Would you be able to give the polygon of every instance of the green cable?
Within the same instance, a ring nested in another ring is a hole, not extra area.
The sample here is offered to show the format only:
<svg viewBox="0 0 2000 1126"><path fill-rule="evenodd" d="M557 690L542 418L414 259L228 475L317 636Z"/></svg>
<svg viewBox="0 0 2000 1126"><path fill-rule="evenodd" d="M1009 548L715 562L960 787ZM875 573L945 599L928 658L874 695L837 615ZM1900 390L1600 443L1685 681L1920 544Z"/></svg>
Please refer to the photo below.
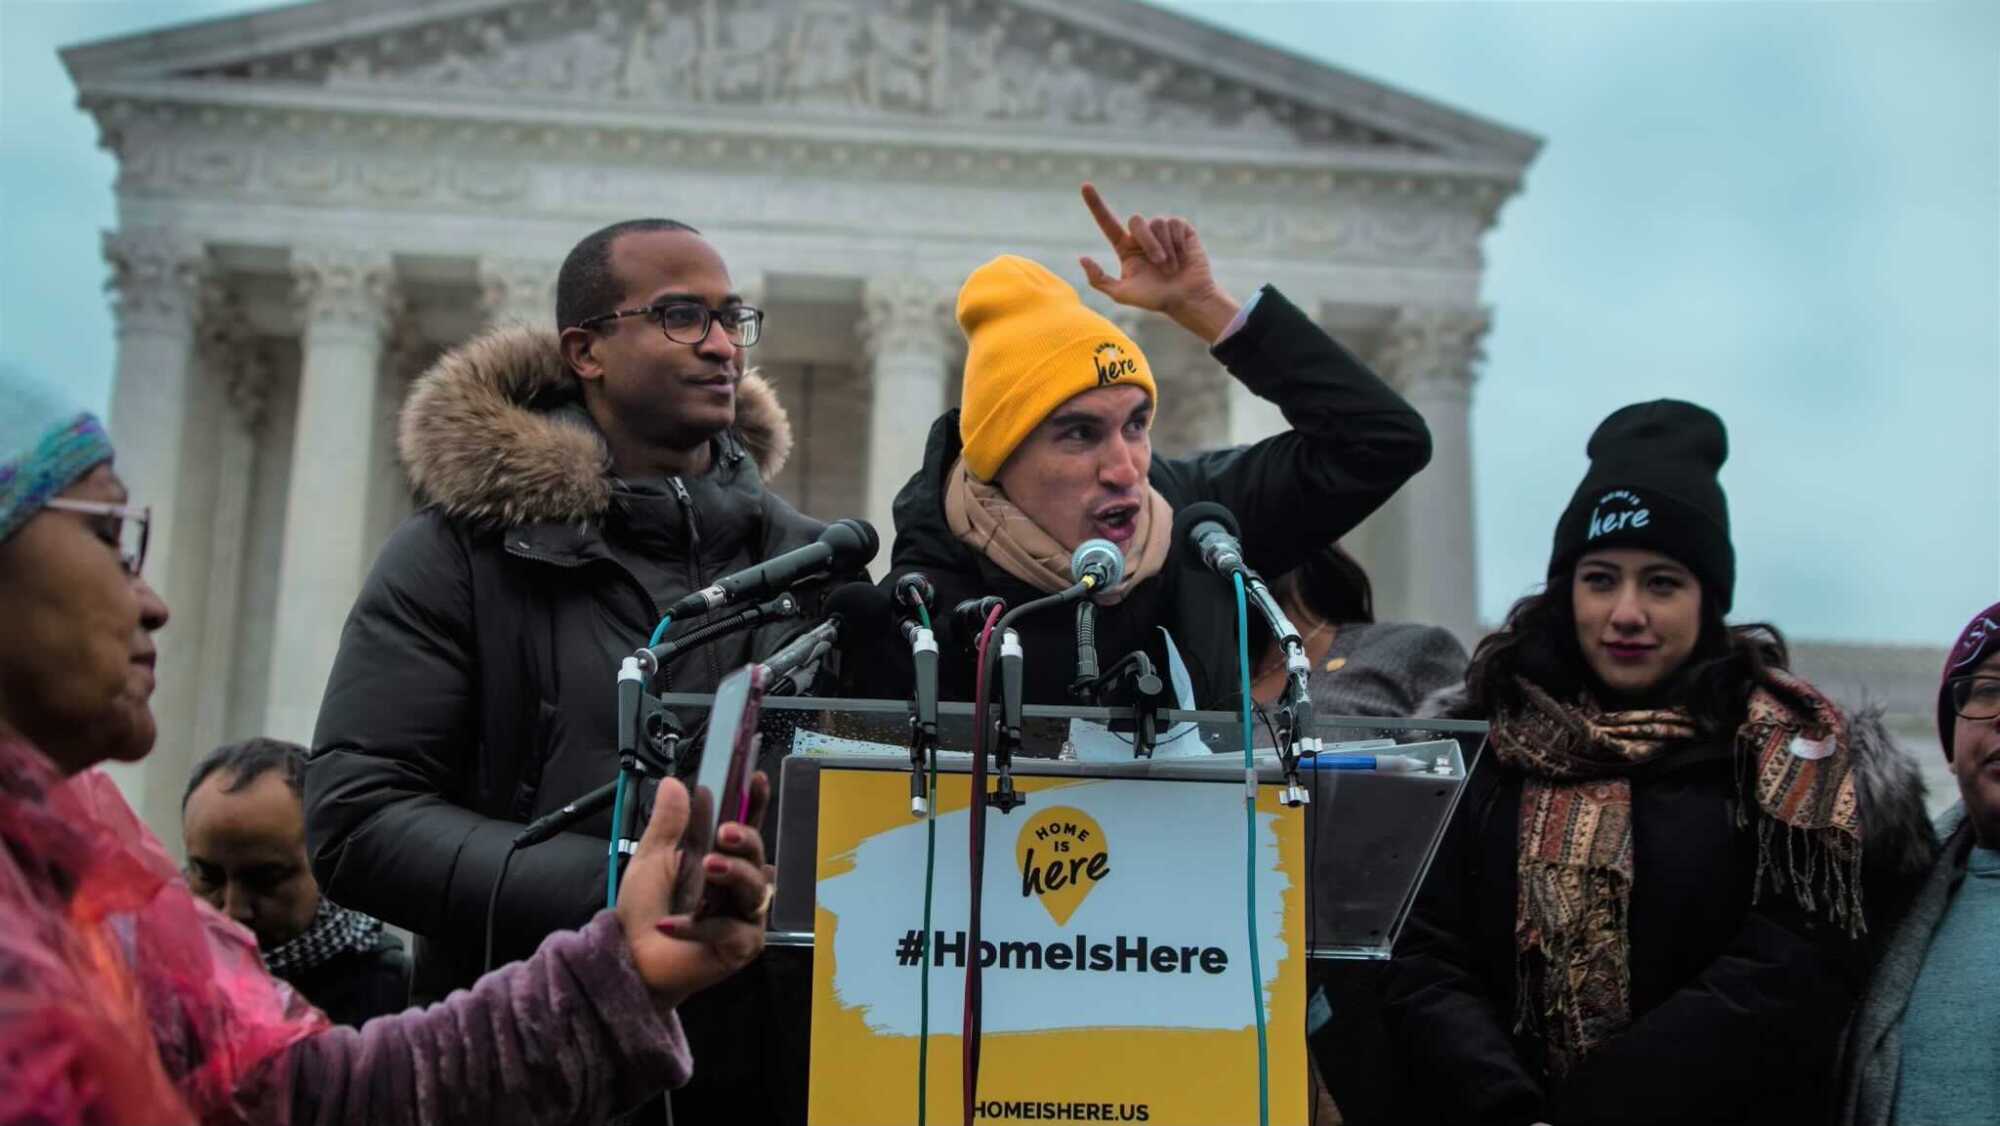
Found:
<svg viewBox="0 0 2000 1126"><path fill-rule="evenodd" d="M937 777L937 756L933 748L929 765L929 781L930 799L927 805L927 845L923 927L924 941L922 949L923 959L920 968L920 989L921 993L918 1126L925 1126L927 1111L927 1096L929 1008L929 971L932 959L929 947L932 935L932 909L935 868Z"/></svg>
<svg viewBox="0 0 2000 1126"><path fill-rule="evenodd" d="M607 891L606 908L612 909L616 908L619 877L619 836L626 793L626 772L621 768L617 777L614 792L614 801L607 867Z"/></svg>
<svg viewBox="0 0 2000 1126"><path fill-rule="evenodd" d="M1256 901L1257 855L1255 764L1252 748L1252 704L1247 621L1247 601L1243 576L1240 572L1233 575L1236 610L1242 699L1241 708L1244 763L1247 773L1245 802L1246 822L1246 892L1253 1006L1256 1019L1258 1055L1259 1124L1265 1126L1269 1124L1268 1045L1259 951Z"/></svg>
<svg viewBox="0 0 2000 1126"><path fill-rule="evenodd" d="M604 869L604 906L611 908L618 906L618 826L624 825L624 769L618 772L618 788L612 791L612 853ZM668 613L652 631L652 636L646 639L646 649L657 645L666 634L666 629L674 623L674 616ZM634 800L639 800L635 793Z"/></svg>

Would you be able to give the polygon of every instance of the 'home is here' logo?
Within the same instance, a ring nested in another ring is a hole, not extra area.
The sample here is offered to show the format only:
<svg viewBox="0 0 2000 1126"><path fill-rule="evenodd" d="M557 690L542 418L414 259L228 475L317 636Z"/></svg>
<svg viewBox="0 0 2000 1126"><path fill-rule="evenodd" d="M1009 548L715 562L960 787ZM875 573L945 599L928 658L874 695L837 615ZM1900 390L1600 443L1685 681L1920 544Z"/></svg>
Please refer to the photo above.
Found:
<svg viewBox="0 0 2000 1126"><path fill-rule="evenodd" d="M1127 354L1121 345L1115 341L1108 341L1097 346L1092 353L1092 359L1099 387L1110 385L1127 375L1135 375L1138 370L1137 362Z"/></svg>
<svg viewBox="0 0 2000 1126"><path fill-rule="evenodd" d="M1601 497L1594 508L1586 538L1592 540L1621 529L1635 529L1647 527L1651 519L1650 507L1636 494L1623 489L1610 492Z"/></svg>
<svg viewBox="0 0 2000 1126"><path fill-rule="evenodd" d="M1087 813L1073 807L1057 807L1043 809L1025 823L1017 839L1017 858L1022 875L1022 898L1037 897L1058 926L1064 926L1084 899L1110 873L1107 841L1099 824Z"/></svg>

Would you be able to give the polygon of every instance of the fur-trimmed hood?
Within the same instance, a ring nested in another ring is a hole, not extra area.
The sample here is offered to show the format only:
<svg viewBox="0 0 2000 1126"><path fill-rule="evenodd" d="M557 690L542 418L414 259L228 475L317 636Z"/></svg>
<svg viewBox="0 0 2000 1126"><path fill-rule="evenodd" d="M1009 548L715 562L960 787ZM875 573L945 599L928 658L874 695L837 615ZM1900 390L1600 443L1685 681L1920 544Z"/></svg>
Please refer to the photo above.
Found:
<svg viewBox="0 0 2000 1126"><path fill-rule="evenodd" d="M483 333L444 353L414 384L399 414L398 453L420 501L439 505L448 515L509 526L538 522L596 522L608 509L612 493L608 447L580 409L562 409L580 403L575 378L563 361L556 331L505 325ZM766 482L781 471L792 449L791 424L774 388L753 369L738 384L736 424L728 434L754 458Z"/></svg>

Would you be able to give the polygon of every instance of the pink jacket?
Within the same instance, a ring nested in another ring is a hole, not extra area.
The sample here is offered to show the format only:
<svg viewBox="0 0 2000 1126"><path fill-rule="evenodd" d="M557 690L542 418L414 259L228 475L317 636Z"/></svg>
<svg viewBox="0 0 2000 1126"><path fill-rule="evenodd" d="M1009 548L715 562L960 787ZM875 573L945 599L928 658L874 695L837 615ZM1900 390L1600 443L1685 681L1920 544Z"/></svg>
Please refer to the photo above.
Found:
<svg viewBox="0 0 2000 1126"><path fill-rule="evenodd" d="M675 1015L659 1010L633 968L615 917L603 912L581 931L556 933L528 960L501 969L433 1007L376 1019L361 1030L334 1027L291 988L265 972L250 933L194 897L167 855L100 770L64 780L42 754L21 742L0 739L0 1124L347 1123L383 1126L406 1122L550 1123L601 1120L689 1077L692 1065Z"/></svg>

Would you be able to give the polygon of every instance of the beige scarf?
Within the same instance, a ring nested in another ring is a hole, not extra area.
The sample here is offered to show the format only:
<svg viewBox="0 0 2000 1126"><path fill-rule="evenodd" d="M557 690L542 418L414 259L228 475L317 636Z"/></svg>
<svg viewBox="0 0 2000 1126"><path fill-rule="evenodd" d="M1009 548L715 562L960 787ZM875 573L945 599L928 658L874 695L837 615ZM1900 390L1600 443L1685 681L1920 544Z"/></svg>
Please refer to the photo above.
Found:
<svg viewBox="0 0 2000 1126"><path fill-rule="evenodd" d="M947 477L944 500L947 521L953 533L964 543L1018 579L1039 590L1052 594L1071 587L1070 552L1006 498L998 485L976 480L960 457ZM1101 606L1120 603L1137 585L1162 571L1170 546L1173 511L1166 499L1149 484L1135 521L1136 535L1125 551L1125 575L1122 581L1096 600Z"/></svg>

